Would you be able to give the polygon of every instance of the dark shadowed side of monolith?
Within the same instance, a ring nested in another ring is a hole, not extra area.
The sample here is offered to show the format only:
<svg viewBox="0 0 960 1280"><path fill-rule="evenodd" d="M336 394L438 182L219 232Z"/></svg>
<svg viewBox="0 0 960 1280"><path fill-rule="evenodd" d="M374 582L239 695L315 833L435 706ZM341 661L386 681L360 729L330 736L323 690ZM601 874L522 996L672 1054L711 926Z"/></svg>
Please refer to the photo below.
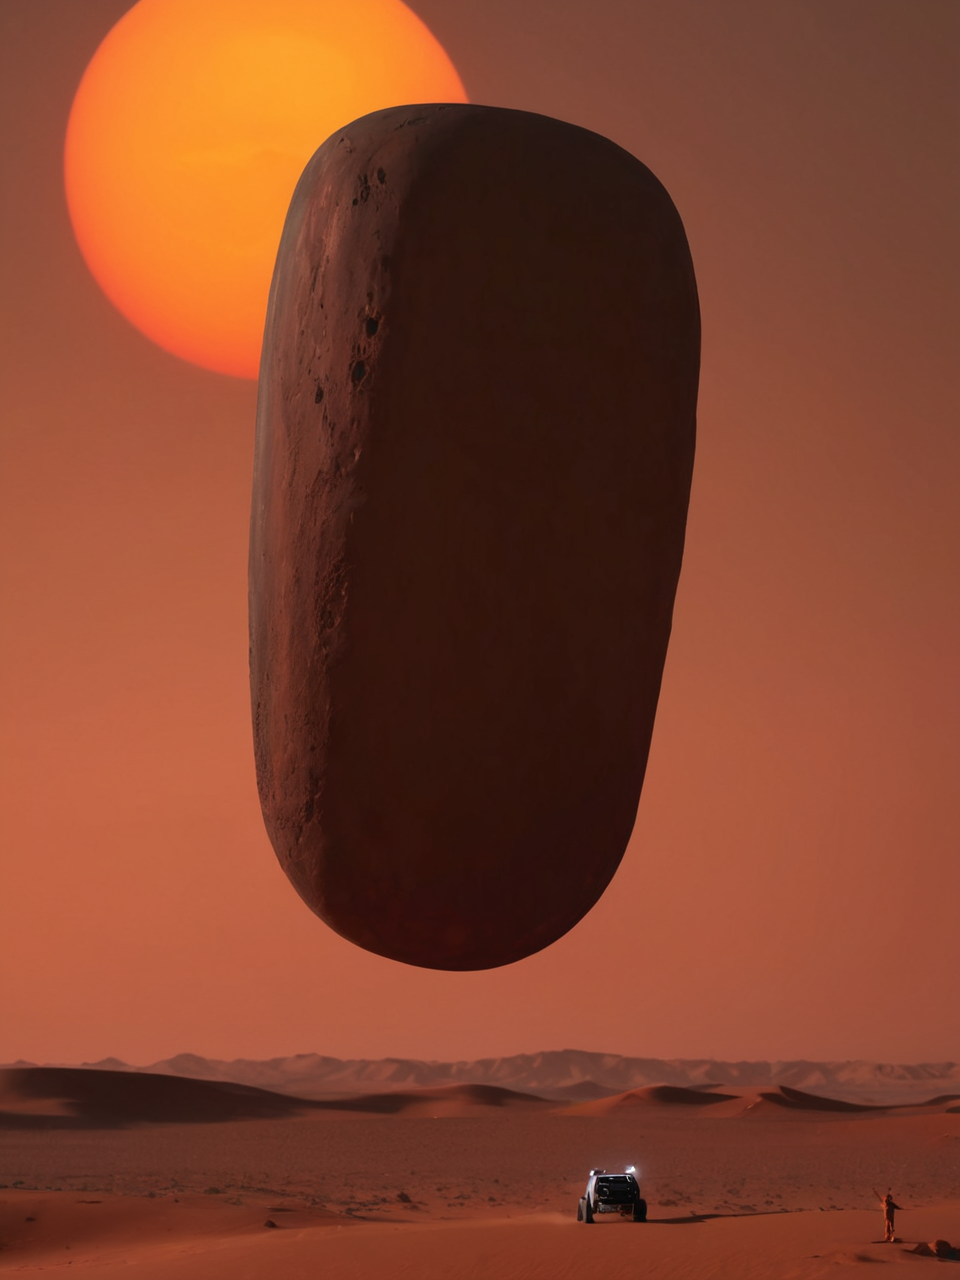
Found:
<svg viewBox="0 0 960 1280"><path fill-rule="evenodd" d="M375 953L426 967L474 970L519 960L558 939L594 905L618 867L633 826L651 737L680 566L693 456L699 344L696 284L682 224L664 188L639 161L601 136L549 118L497 108L429 105L391 109L362 118L325 142L306 168L289 210L273 282L262 361L250 561L251 671L257 771L265 824L282 865L307 904L340 934Z"/></svg>

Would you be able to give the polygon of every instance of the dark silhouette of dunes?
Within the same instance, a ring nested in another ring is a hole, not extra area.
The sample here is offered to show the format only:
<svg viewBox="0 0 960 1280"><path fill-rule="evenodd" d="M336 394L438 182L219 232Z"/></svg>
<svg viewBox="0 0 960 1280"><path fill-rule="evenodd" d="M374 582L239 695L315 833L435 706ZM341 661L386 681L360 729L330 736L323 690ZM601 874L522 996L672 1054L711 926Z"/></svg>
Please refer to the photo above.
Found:
<svg viewBox="0 0 960 1280"><path fill-rule="evenodd" d="M558 1100L567 1100L576 1101L593 1100L610 1096L615 1090L603 1086L592 1080L584 1080L579 1082L557 1087L549 1090L550 1096Z"/></svg>
<svg viewBox="0 0 960 1280"><path fill-rule="evenodd" d="M443 1062L396 1058L343 1060L316 1054L300 1054L263 1060L216 1060L185 1053L138 1068L112 1058L83 1063L38 1063L22 1061L0 1063L0 1069L43 1065L93 1068L231 1082L303 1098L332 1098L350 1095L435 1088L455 1084L485 1084L557 1099L588 1100L654 1085L671 1085L698 1090L717 1087L743 1095L784 1086L814 1094L874 1105L917 1106L939 1094L935 1104L952 1093L960 1100L960 1064L948 1062L908 1066L859 1062L720 1062L712 1060L671 1060L630 1058L570 1049L471 1061Z"/></svg>
<svg viewBox="0 0 960 1280"><path fill-rule="evenodd" d="M671 1085L653 1085L594 1100L570 1103L564 1110L569 1114L603 1116L639 1107L686 1107L706 1112L719 1104L730 1104L719 1108L715 1114L725 1117L770 1115L776 1111L796 1114L839 1113L881 1113L913 1111L920 1107L943 1107L953 1099L947 1094L924 1103L901 1106L858 1103L808 1093L786 1086L771 1090L724 1092L715 1086L694 1089Z"/></svg>
<svg viewBox="0 0 960 1280"><path fill-rule="evenodd" d="M475 1084L466 1084L427 1089L370 1094L330 1101L320 1101L307 1104L319 1109L385 1114L396 1114L427 1108L432 1104L443 1104L449 1107L536 1107L550 1105L548 1100L531 1094L494 1086Z"/></svg>
<svg viewBox="0 0 960 1280"><path fill-rule="evenodd" d="M309 1100L233 1083L166 1075L79 1068L13 1068L0 1071L0 1129L120 1128L140 1124L208 1123L289 1117L309 1111L349 1112L388 1115L431 1111L439 1107L448 1114L482 1108L550 1106L544 1098L499 1087L474 1084L356 1096L333 1100Z"/></svg>
<svg viewBox="0 0 960 1280"><path fill-rule="evenodd" d="M16 1068L0 1071L0 1128L119 1128L134 1124L207 1123L294 1115L313 1105L306 1101L243 1085L121 1071L68 1068Z"/></svg>
<svg viewBox="0 0 960 1280"><path fill-rule="evenodd" d="M694 1106L707 1106L717 1103L733 1100L737 1095L706 1091L670 1085L656 1085L636 1092L645 1094L651 1101L668 1104Z"/></svg>
<svg viewBox="0 0 960 1280"><path fill-rule="evenodd" d="M875 1104L862 1104L844 1101L837 1099L809 1094L786 1086L781 1086L775 1091L760 1091L760 1098L779 1107L797 1110L839 1112L873 1112L893 1109Z"/></svg>
<svg viewBox="0 0 960 1280"><path fill-rule="evenodd" d="M758 1115L776 1109L783 1113L875 1113L906 1109L888 1105L856 1103L807 1093L787 1086L756 1092L724 1092L715 1086L692 1088L669 1084L652 1085L598 1097L601 1087L591 1081L562 1089L563 1100L489 1084L464 1083L356 1094L317 1100L226 1081L110 1069L18 1066L0 1069L0 1129L72 1129L121 1128L142 1124L188 1124L291 1117L309 1112L389 1116L472 1115L487 1109L559 1109L565 1113L598 1116L640 1107L682 1107L707 1111L722 1103L742 1105L721 1109L719 1115ZM956 1094L947 1094L913 1105L955 1111Z"/></svg>
<svg viewBox="0 0 960 1280"><path fill-rule="evenodd" d="M737 1101L740 1095L682 1087L671 1085L655 1085L631 1090L615 1095L572 1105L568 1110L573 1114L602 1116L637 1107L672 1106L696 1107L700 1108L709 1107L719 1103Z"/></svg>

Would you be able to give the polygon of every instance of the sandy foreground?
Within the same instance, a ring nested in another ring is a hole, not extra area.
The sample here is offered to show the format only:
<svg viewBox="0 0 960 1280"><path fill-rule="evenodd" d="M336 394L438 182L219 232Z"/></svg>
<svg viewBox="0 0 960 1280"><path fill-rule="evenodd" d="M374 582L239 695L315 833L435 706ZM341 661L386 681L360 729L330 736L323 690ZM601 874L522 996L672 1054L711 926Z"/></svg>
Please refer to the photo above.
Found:
<svg viewBox="0 0 960 1280"><path fill-rule="evenodd" d="M917 1243L945 1239L960 1245L960 1113L951 1105L856 1113L791 1110L746 1097L699 1105L663 1101L652 1091L573 1108L507 1099L485 1107L454 1091L415 1098L393 1114L322 1112L215 1123L164 1123L111 1128L6 1128L0 1139L0 1271L78 1273L141 1280L325 1280L407 1277L476 1280L498 1277L652 1277L798 1280L890 1265L893 1276L960 1274L960 1263L910 1253ZM638 1165L652 1220L641 1225L611 1217L586 1227L574 1217L589 1167ZM872 1188L893 1189L900 1205L897 1243L885 1245Z"/></svg>
<svg viewBox="0 0 960 1280"><path fill-rule="evenodd" d="M956 1206L935 1206L906 1213L902 1244L877 1243L878 1215L871 1211L808 1212L682 1222L649 1222L643 1226L615 1220L591 1230L578 1225L570 1214L546 1213L445 1222L392 1223L336 1222L332 1217L280 1211L255 1197L242 1206L220 1206L191 1197L173 1201L108 1196L95 1203L70 1193L46 1192L7 1197L0 1206L0 1226L6 1246L0 1270L21 1273L70 1273L141 1280L271 1280L275 1278L355 1280L387 1276L484 1280L488 1277L609 1278L645 1277L803 1280L842 1273L844 1268L893 1263L897 1276L942 1274L940 1268L960 1265L911 1253L915 1240L936 1238L952 1227L955 1238L960 1219ZM266 1214L278 1227L265 1228Z"/></svg>

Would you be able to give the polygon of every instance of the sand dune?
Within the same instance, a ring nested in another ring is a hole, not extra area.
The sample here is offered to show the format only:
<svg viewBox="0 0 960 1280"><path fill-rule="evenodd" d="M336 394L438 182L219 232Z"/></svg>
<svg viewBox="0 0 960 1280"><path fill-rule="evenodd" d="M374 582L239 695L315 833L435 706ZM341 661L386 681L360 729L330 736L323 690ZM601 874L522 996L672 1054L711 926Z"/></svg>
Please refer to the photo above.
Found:
<svg viewBox="0 0 960 1280"><path fill-rule="evenodd" d="M770 1090L724 1089L716 1085L693 1089L667 1084L651 1085L614 1095L562 1102L495 1085L462 1084L344 1096L333 1099L307 1099L228 1082L97 1069L20 1067L0 1070L0 1129L105 1129L150 1124L202 1124L323 1114L415 1118L448 1118L481 1116L491 1110L548 1111L561 1115L605 1117L636 1109L665 1108L723 1117L761 1115L771 1110L783 1113L858 1114L924 1109L930 1112L949 1110L957 1095L943 1095L909 1107L858 1103L806 1093L786 1086Z"/></svg>
<svg viewBox="0 0 960 1280"><path fill-rule="evenodd" d="M14 1068L0 1071L0 1128L108 1128L136 1124L205 1123L295 1115L305 1106L292 1097L232 1083L204 1081L178 1077L66 1068Z"/></svg>
<svg viewBox="0 0 960 1280"><path fill-rule="evenodd" d="M82 1066L234 1082L300 1097L317 1098L435 1087L454 1084L487 1084L559 1099L599 1097L659 1084L699 1089L721 1080L731 1088L773 1089L782 1086L854 1102L909 1104L936 1094L960 1091L960 1064L950 1062L902 1065L861 1062L814 1062L805 1060L762 1062L636 1058L570 1049L459 1062L430 1062L416 1059L344 1060L318 1054L301 1054L264 1060L214 1060L191 1054L180 1054L145 1067L133 1067L113 1057ZM22 1062L9 1065L21 1067L37 1064Z"/></svg>
<svg viewBox="0 0 960 1280"><path fill-rule="evenodd" d="M558 1087L549 1091L549 1096L557 1100L590 1100L610 1096L611 1090L591 1080L584 1080L576 1083Z"/></svg>
<svg viewBox="0 0 960 1280"><path fill-rule="evenodd" d="M92 1277L123 1274L130 1280L275 1280L369 1280L382 1274L417 1280L621 1280L641 1274L659 1280L815 1280L861 1264L896 1263L903 1278L942 1264L932 1255L905 1252L923 1243L960 1239L956 1194L960 1173L960 1114L944 1094L931 1106L824 1110L823 1099L769 1089L649 1087L605 1099L560 1103L492 1086L413 1089L322 1102L174 1077L88 1071L28 1073L21 1069L3 1078L4 1104L20 1105L20 1128L7 1128L0 1146L0 1270L42 1271L70 1263ZM590 1167L621 1168L636 1164L651 1216L646 1226L616 1219L587 1226L576 1223L576 1206ZM883 1246L873 1186L892 1187L905 1210L896 1221L904 1246ZM24 1127L46 1111L75 1120L68 1127Z"/></svg>
<svg viewBox="0 0 960 1280"><path fill-rule="evenodd" d="M918 1109L945 1112L951 1112L952 1095L943 1095L922 1102L894 1105L862 1104L808 1093L785 1086L770 1090L726 1089L721 1092L718 1086L701 1089L689 1089L667 1085L657 1085L626 1091L620 1094L568 1105L562 1109L564 1114L582 1116L608 1116L636 1108L672 1108L681 1107L718 1118L764 1114L770 1111L825 1114L834 1113L847 1115L881 1113L912 1113Z"/></svg>
<svg viewBox="0 0 960 1280"><path fill-rule="evenodd" d="M894 1108L885 1108L876 1104L863 1104L806 1093L786 1086L782 1086L775 1090L760 1092L760 1098L777 1106L808 1111L846 1112L850 1113L875 1111Z"/></svg>
<svg viewBox="0 0 960 1280"><path fill-rule="evenodd" d="M488 1085L468 1084L415 1090L388 1092L377 1094L361 1094L355 1097L313 1102L308 1104L317 1109L342 1112L358 1112L411 1117L421 1115L467 1116L491 1108L551 1109L555 1103L531 1094Z"/></svg>
<svg viewBox="0 0 960 1280"><path fill-rule="evenodd" d="M698 1090L669 1085L655 1085L631 1090L615 1095L572 1105L565 1109L567 1114L585 1116L608 1116L627 1109L656 1106L695 1108L710 1108L729 1101L744 1102L739 1095L705 1090Z"/></svg>
<svg viewBox="0 0 960 1280"><path fill-rule="evenodd" d="M913 1114L919 1110L947 1113L951 1109L949 1105L954 1099L952 1095L942 1095L929 1099L906 1104L863 1104L809 1093L783 1086L776 1090L761 1090L749 1104L749 1111L753 1113L768 1107L784 1111L815 1113L821 1115L827 1113L839 1113L848 1115L865 1114Z"/></svg>
<svg viewBox="0 0 960 1280"><path fill-rule="evenodd" d="M139 1124L212 1123L293 1116L309 1111L404 1116L469 1116L493 1108L550 1108L555 1104L532 1095L488 1085L455 1085L437 1088L360 1095L327 1101L304 1099L236 1084L165 1075L68 1068L19 1068L0 1070L0 1128L113 1128Z"/></svg>

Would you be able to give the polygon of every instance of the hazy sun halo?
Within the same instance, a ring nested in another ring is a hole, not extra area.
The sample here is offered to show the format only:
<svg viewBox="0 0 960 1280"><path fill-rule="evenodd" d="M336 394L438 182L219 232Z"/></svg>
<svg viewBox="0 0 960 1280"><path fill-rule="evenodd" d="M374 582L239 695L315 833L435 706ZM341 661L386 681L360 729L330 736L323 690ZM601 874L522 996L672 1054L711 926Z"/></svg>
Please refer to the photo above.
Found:
<svg viewBox="0 0 960 1280"><path fill-rule="evenodd" d="M408 102L467 101L464 88L447 54L422 22L399 0L139 0L105 37L86 70L72 106L65 147L66 196L75 234L91 272L113 304L159 346L204 367L241 377L256 378L269 283L285 213L297 179L310 156L329 134L367 112Z"/></svg>

